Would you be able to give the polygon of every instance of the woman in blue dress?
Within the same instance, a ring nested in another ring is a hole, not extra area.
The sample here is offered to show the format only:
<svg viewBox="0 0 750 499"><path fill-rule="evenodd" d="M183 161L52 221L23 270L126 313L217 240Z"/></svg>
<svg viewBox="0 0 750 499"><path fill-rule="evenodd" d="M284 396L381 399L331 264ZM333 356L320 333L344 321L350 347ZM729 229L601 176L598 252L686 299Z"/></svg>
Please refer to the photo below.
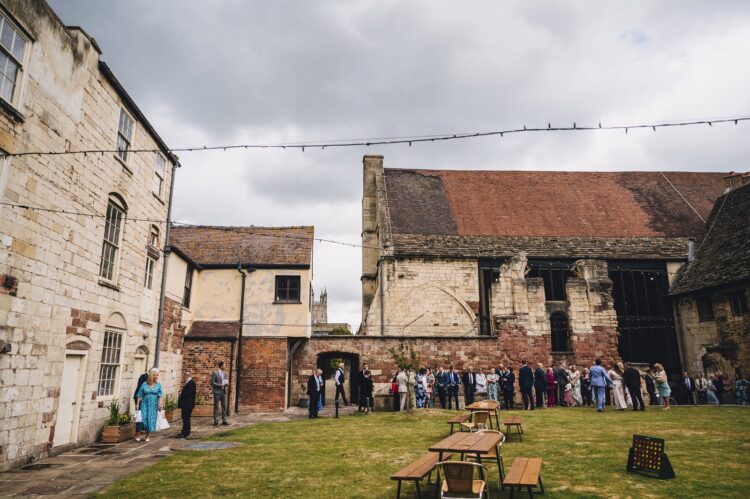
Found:
<svg viewBox="0 0 750 499"><path fill-rule="evenodd" d="M424 408L426 399L426 384L425 375L426 371L424 368L420 368L416 376L414 388L415 390L415 394L416 408Z"/></svg>
<svg viewBox="0 0 750 499"><path fill-rule="evenodd" d="M163 409L162 401L163 393L161 384L158 383L159 371L157 368L152 368L149 372L148 379L142 384L137 393L136 410L141 410L142 424L146 442L150 441L149 434L156 431L158 412ZM135 437L136 441L140 441L140 433Z"/></svg>

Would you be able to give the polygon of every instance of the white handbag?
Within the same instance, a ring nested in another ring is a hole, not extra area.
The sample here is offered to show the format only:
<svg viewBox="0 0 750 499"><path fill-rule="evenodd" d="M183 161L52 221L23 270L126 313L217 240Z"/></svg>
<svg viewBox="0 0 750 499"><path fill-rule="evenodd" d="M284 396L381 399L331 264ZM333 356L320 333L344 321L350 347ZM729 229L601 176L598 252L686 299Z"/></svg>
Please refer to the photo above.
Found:
<svg viewBox="0 0 750 499"><path fill-rule="evenodd" d="M136 410L135 413L134 418L134 422L138 423L142 423L142 414L141 410Z"/></svg>
<svg viewBox="0 0 750 499"><path fill-rule="evenodd" d="M158 412L157 421L157 431L161 430L165 430L170 428L170 425L166 418L165 413L163 410Z"/></svg>

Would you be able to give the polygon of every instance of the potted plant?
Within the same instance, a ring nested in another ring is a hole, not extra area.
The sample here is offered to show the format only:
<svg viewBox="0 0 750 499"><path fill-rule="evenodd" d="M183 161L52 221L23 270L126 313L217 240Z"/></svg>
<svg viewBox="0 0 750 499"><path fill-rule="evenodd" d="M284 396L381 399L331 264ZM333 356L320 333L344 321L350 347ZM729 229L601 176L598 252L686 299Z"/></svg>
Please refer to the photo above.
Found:
<svg viewBox="0 0 750 499"><path fill-rule="evenodd" d="M181 413L176 409L178 409L176 400L168 395L165 398L164 411L165 409L165 416L168 422L172 423L181 419Z"/></svg>
<svg viewBox="0 0 750 499"><path fill-rule="evenodd" d="M129 414L119 412L119 405L117 401L113 401L109 406L109 415L105 425L102 430L101 439L101 443L119 443L133 438L135 434L135 424L132 422Z"/></svg>
<svg viewBox="0 0 750 499"><path fill-rule="evenodd" d="M208 405L205 399L201 394L196 394L196 405L192 413L192 417L213 417L213 407L210 405Z"/></svg>

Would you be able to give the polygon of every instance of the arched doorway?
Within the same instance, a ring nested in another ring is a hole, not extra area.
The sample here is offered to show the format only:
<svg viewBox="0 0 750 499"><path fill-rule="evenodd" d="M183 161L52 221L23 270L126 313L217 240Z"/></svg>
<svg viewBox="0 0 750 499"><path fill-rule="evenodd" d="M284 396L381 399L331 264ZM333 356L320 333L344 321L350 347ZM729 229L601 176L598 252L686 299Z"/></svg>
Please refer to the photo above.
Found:
<svg viewBox="0 0 750 499"><path fill-rule="evenodd" d="M339 361L343 361L345 365L345 375L349 388L346 393L349 403L357 403L359 390L357 376L359 369L359 354L348 352L325 352L317 354L317 368L322 370L325 383L324 389L322 397L324 407L328 403L332 404L335 397L335 383L333 379Z"/></svg>

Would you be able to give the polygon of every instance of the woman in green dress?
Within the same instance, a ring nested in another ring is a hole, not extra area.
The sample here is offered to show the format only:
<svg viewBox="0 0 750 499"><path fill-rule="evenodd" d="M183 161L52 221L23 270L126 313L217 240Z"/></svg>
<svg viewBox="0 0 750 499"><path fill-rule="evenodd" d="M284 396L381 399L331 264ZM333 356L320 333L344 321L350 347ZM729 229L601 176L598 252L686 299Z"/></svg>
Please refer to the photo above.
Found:
<svg viewBox="0 0 750 499"><path fill-rule="evenodd" d="M659 363L655 363L654 368L656 371L655 381L656 383L656 387L663 402L663 409L666 410L670 409L669 398L671 395L671 390L668 383L668 377L663 366Z"/></svg>
<svg viewBox="0 0 750 499"><path fill-rule="evenodd" d="M158 368L152 368L149 372L148 380L142 384L137 393L136 410L141 410L142 423L146 442L150 441L149 434L156 431L158 412L163 409L162 399L163 395L162 385L158 382L159 372ZM136 441L140 441L140 433L136 437Z"/></svg>

